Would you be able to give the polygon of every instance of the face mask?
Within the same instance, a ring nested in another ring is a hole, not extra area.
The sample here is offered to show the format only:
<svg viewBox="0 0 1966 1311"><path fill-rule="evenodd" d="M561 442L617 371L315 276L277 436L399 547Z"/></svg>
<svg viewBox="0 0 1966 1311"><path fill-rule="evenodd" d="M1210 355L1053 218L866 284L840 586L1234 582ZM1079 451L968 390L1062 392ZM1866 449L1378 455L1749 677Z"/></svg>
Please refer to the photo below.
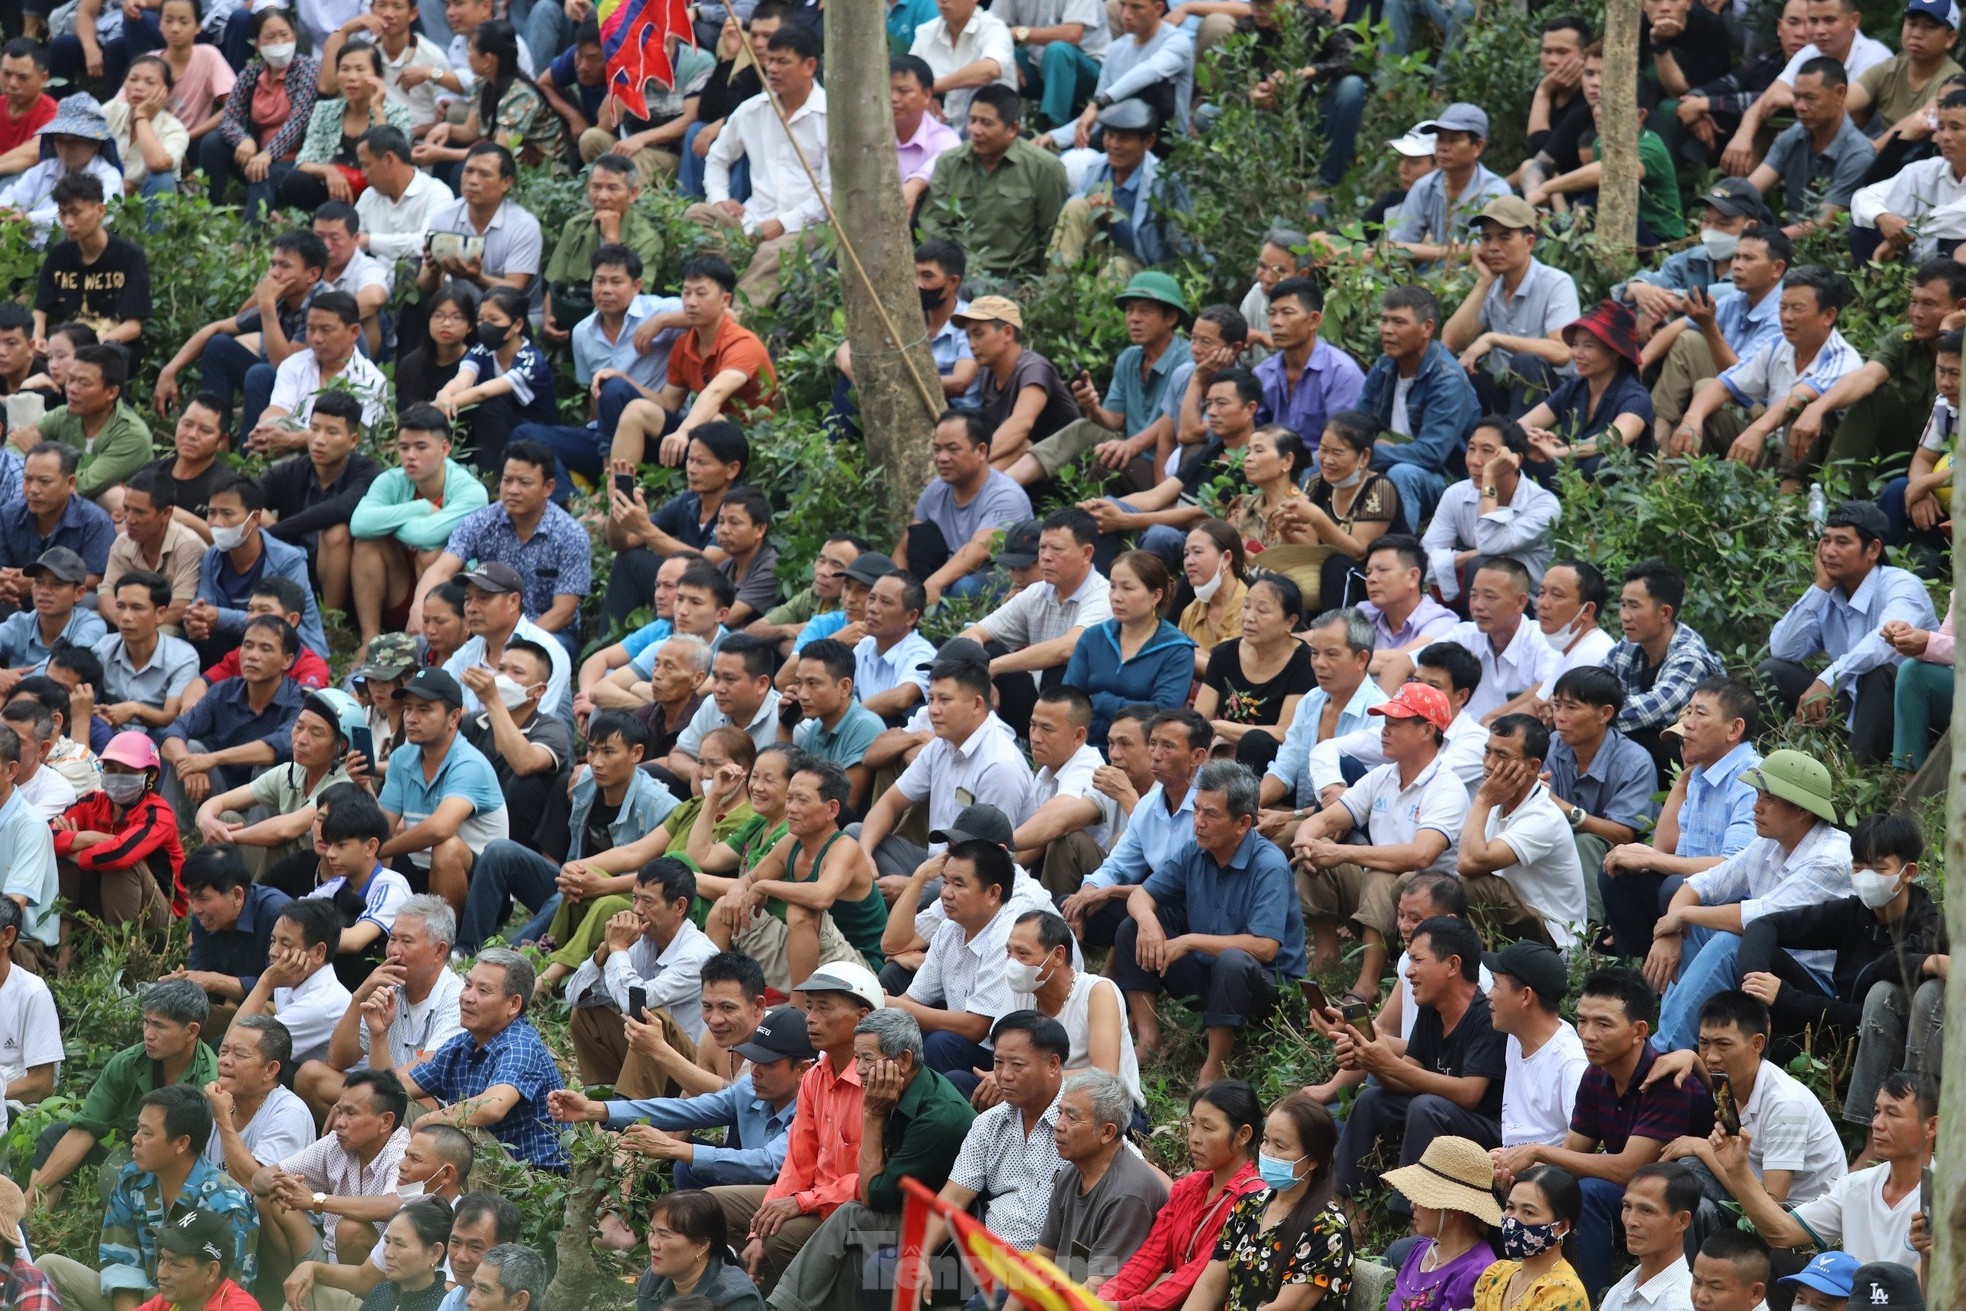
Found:
<svg viewBox="0 0 1966 1311"><path fill-rule="evenodd" d="M292 62L296 54L297 47L295 42L263 44L258 51L266 65L276 70L285 68Z"/></svg>
<svg viewBox="0 0 1966 1311"><path fill-rule="evenodd" d="M511 333L511 328L482 322L477 329L477 341L488 350L497 350L505 344Z"/></svg>
<svg viewBox="0 0 1966 1311"><path fill-rule="evenodd" d="M224 552L228 552L239 547L246 538L245 526L233 527L215 525L211 528L213 544L216 548Z"/></svg>
<svg viewBox="0 0 1966 1311"><path fill-rule="evenodd" d="M1701 242L1709 258L1716 262L1724 262L1730 260L1736 252L1739 238L1737 234L1721 232L1713 229L1703 229L1701 233Z"/></svg>
<svg viewBox="0 0 1966 1311"><path fill-rule="evenodd" d="M115 804L128 806L140 798L146 786L146 778L140 774L106 774L102 776L103 790Z"/></svg>
<svg viewBox="0 0 1966 1311"><path fill-rule="evenodd" d="M1034 994L1042 984L1048 980L1051 974L1042 970L1041 966L1028 964L1013 960L1006 965L1006 982L1014 993Z"/></svg>
<svg viewBox="0 0 1966 1311"><path fill-rule="evenodd" d="M931 313L939 309L943 304L946 298L944 290L931 288L918 288L918 292L924 313Z"/></svg>
<svg viewBox="0 0 1966 1311"><path fill-rule="evenodd" d="M1342 479L1333 480L1326 477L1325 482L1334 487L1349 489L1362 483L1368 471L1362 463L1352 474Z"/></svg>
<svg viewBox="0 0 1966 1311"><path fill-rule="evenodd" d="M1258 1162L1260 1176L1266 1185L1278 1191L1288 1190L1300 1182L1294 1171L1295 1166L1303 1157L1286 1161L1260 1152Z"/></svg>
<svg viewBox="0 0 1966 1311"><path fill-rule="evenodd" d="M515 709L529 700L529 690L507 675L501 673L495 676L495 686L501 703L508 709Z"/></svg>
<svg viewBox="0 0 1966 1311"><path fill-rule="evenodd" d="M395 1190L401 1200L408 1201L423 1196L426 1190L425 1184L421 1181L413 1183L401 1185Z"/></svg>
<svg viewBox="0 0 1966 1311"><path fill-rule="evenodd" d="M1898 893L1899 876L1879 871L1855 869L1851 873L1855 893L1867 908L1878 909L1888 905Z"/></svg>
<svg viewBox="0 0 1966 1311"><path fill-rule="evenodd" d="M1567 650L1571 643L1582 630L1582 617L1580 612L1571 622L1555 632L1543 632L1539 625L1537 631L1542 633L1545 640L1551 649L1560 654Z"/></svg>
<svg viewBox="0 0 1966 1311"><path fill-rule="evenodd" d="M1217 574L1205 583L1195 586L1194 591L1196 598L1204 604L1210 602L1221 589L1227 577L1229 560L1225 559Z"/></svg>
<svg viewBox="0 0 1966 1311"><path fill-rule="evenodd" d="M1504 1217L1502 1228L1505 1257L1510 1260L1524 1261L1544 1253L1561 1241L1556 1223L1536 1225L1525 1224L1513 1217Z"/></svg>

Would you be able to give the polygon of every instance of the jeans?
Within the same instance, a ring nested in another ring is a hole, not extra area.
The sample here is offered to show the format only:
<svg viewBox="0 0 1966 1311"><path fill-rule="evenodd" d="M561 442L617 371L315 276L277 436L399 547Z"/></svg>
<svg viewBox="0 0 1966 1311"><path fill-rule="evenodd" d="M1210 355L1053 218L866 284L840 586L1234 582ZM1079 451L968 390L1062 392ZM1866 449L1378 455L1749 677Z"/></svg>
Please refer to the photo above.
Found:
<svg viewBox="0 0 1966 1311"><path fill-rule="evenodd" d="M1894 711L1891 764L1900 769L1915 770L1923 764L1936 735L1950 724L1954 695L1954 679L1951 665L1938 665L1919 660L1906 660L1899 667L1893 690Z"/></svg>
<svg viewBox="0 0 1966 1311"><path fill-rule="evenodd" d="M1945 981L1935 978L1923 980L1909 998L1900 983L1881 981L1873 984L1865 997L1858 1046L1852 1066L1848 1093L1843 1102L1842 1118L1849 1123L1869 1125L1877 1093L1890 1075L1902 1069L1937 1078L1942 1065Z"/></svg>
<svg viewBox="0 0 1966 1311"><path fill-rule="evenodd" d="M213 130L198 143L198 165L205 173L210 185L210 199L215 206L224 204L230 183L237 178L246 184L246 217L253 223L261 223L272 205L279 183L296 167L291 160L274 160L266 177L259 182L246 182L244 173L236 165L233 146L227 144L221 131Z"/></svg>
<svg viewBox="0 0 1966 1311"><path fill-rule="evenodd" d="M1889 480L1877 499L1877 504L1886 517L1889 529L1886 540L1888 545L1896 546L1918 544L1927 545L1942 554L1950 545L1950 535L1936 525L1931 529L1920 530L1910 523L1906 503L1908 478L1902 475Z"/></svg>
<svg viewBox="0 0 1966 1311"><path fill-rule="evenodd" d="M136 56L164 49L157 9L144 9L136 21L125 18L121 33L116 38L101 43L102 81L106 98L115 94L124 81L130 63ZM86 61L79 38L71 33L53 38L48 49L50 75L66 79L72 87L78 85L86 78Z"/></svg>
<svg viewBox="0 0 1966 1311"><path fill-rule="evenodd" d="M605 474L610 443L626 406L642 394L633 384L622 378L611 378L603 385L597 402L597 427L524 423L515 428L510 436L513 441L530 440L542 442L553 449L560 462L557 478L563 492L568 470L599 481Z"/></svg>
<svg viewBox="0 0 1966 1311"><path fill-rule="evenodd" d="M695 153L692 143L705 125L698 121L686 128L682 143L677 182L680 191L699 200L708 200L705 188L706 161ZM751 191L748 159L742 159L730 169L730 197L741 202L748 201Z"/></svg>
<svg viewBox="0 0 1966 1311"><path fill-rule="evenodd" d="M1451 12L1440 0L1385 0L1384 16L1391 29L1391 36L1385 51L1393 55L1403 55L1412 51L1415 17L1424 17L1442 32L1444 39L1443 54L1455 45L1457 36L1465 23L1474 16L1473 0L1453 0Z"/></svg>
<svg viewBox="0 0 1966 1311"><path fill-rule="evenodd" d="M980 1081L973 1070L991 1068L993 1055L990 1049L948 1030L937 1030L924 1036L924 1061L929 1068L940 1073L967 1098L974 1093Z"/></svg>
<svg viewBox="0 0 1966 1311"><path fill-rule="evenodd" d="M471 956L504 924L512 898L538 913L555 891L559 869L545 858L509 840L494 840L486 846L473 865L464 911L459 920L457 950Z"/></svg>
<svg viewBox="0 0 1966 1311"><path fill-rule="evenodd" d="M419 20L423 33L441 49L447 48L454 35L448 26L445 3L441 0L418 0L417 7Z"/></svg>
<svg viewBox="0 0 1966 1311"><path fill-rule="evenodd" d="M541 72L557 53L571 44L574 29L560 0L512 0L508 18L514 24Z"/></svg>
<svg viewBox="0 0 1966 1311"><path fill-rule="evenodd" d="M1366 83L1362 77L1350 73L1326 90L1321 99L1321 125L1326 147L1318 168L1318 183L1327 189L1336 188L1355 159L1357 135L1361 125L1365 103Z"/></svg>
<svg viewBox="0 0 1966 1311"><path fill-rule="evenodd" d="M270 402L276 375L276 368L264 360L263 356L242 346L235 337L219 334L209 339L200 357L203 387L226 397L236 394L242 396L237 433L238 449L242 449L247 436L257 424L261 414Z"/></svg>
<svg viewBox="0 0 1966 1311"><path fill-rule="evenodd" d="M1624 1190L1622 1186L1601 1178L1583 1178L1578 1181L1582 1192L1582 1211L1577 1229L1576 1270L1585 1288L1593 1298L1599 1297L1612 1282L1612 1258L1616 1247Z"/></svg>
<svg viewBox="0 0 1966 1311"><path fill-rule="evenodd" d="M1405 532L1418 535L1421 526L1431 515L1445 489L1446 481L1441 474L1410 461L1389 464L1384 471L1397 490L1400 510L1405 522Z"/></svg>
<svg viewBox="0 0 1966 1311"><path fill-rule="evenodd" d="M1698 1046L1700 1008L1715 994L1741 986L1737 958L1741 940L1738 934L1691 926L1686 930L1678 979L1668 987L1661 1004L1658 1045L1662 1051L1691 1050ZM1796 967L1805 971L1826 995L1835 992L1831 981L1798 962Z"/></svg>

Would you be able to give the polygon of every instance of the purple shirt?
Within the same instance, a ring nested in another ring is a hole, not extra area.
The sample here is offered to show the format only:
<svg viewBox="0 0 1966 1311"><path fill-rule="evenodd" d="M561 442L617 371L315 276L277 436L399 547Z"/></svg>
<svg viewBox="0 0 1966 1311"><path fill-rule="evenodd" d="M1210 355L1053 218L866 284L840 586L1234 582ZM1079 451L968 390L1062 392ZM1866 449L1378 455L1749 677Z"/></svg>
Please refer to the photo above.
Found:
<svg viewBox="0 0 1966 1311"><path fill-rule="evenodd" d="M1369 601L1360 602L1358 609L1373 624L1377 649L1390 650L1406 646L1423 636L1436 640L1443 639L1458 621L1453 612L1423 592L1416 607L1398 629L1393 629L1380 609Z"/></svg>
<svg viewBox="0 0 1966 1311"><path fill-rule="evenodd" d="M1364 373L1352 356L1320 338L1316 341L1302 374L1294 380L1286 379L1284 354L1279 351L1260 362L1253 370L1263 389L1257 418L1259 423L1280 423L1298 434L1310 454L1315 455L1327 418L1334 412L1358 407L1363 393Z"/></svg>
<svg viewBox="0 0 1966 1311"><path fill-rule="evenodd" d="M952 128L925 112L916 131L910 139L897 144L901 180L904 184L911 180L929 181L938 156L962 143L958 135Z"/></svg>
<svg viewBox="0 0 1966 1311"><path fill-rule="evenodd" d="M1430 1271L1422 1271L1422 1262L1435 1245L1433 1239L1423 1239L1410 1250L1396 1277L1388 1306L1399 1311L1457 1311L1474 1305L1474 1289L1483 1272L1499 1258L1486 1241L1479 1241L1464 1253Z"/></svg>

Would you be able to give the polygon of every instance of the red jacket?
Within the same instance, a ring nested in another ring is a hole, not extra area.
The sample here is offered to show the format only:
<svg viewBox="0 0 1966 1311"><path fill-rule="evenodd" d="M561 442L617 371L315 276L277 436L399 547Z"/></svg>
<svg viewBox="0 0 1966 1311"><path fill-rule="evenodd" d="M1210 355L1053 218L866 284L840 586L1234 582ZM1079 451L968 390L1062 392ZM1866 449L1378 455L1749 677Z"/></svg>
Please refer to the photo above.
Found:
<svg viewBox="0 0 1966 1311"><path fill-rule="evenodd" d="M107 794L99 790L81 798L64 812L63 818L73 822L74 831L57 831L52 835L56 857L73 861L81 870L95 872L124 870L160 854L168 861L173 915L185 915L188 901L180 878L184 855L172 807L154 790L147 792L118 822ZM114 839L80 851L73 849L76 831L108 832ZM164 872L152 861L151 872L160 878Z"/></svg>
<svg viewBox="0 0 1966 1311"><path fill-rule="evenodd" d="M1183 1305L1211 1258L1221 1229L1237 1201L1264 1188L1255 1166L1246 1162L1211 1205L1206 1197L1214 1179L1211 1172L1196 1170L1175 1182L1144 1243L1120 1270L1098 1288L1097 1297L1125 1311L1173 1311Z"/></svg>
<svg viewBox="0 0 1966 1311"><path fill-rule="evenodd" d="M303 646L287 675L306 689L317 690L331 686L332 680L329 668L323 658ZM224 655L219 662L203 672L203 678L208 686L240 676L239 650L235 648Z"/></svg>

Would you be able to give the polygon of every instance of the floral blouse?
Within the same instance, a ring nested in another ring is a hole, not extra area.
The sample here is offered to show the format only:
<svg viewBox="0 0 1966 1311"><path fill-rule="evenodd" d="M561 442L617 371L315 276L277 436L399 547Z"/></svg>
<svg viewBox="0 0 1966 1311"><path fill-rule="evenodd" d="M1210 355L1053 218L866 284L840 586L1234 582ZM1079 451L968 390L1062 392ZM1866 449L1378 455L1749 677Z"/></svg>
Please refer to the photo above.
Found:
<svg viewBox="0 0 1966 1311"><path fill-rule="evenodd" d="M353 166L352 151L344 148L347 144L343 131L343 118L347 106L344 97L317 99L308 123L305 138L296 158L297 163L333 163ZM387 124L409 134L414 127L408 110L393 102L386 102L380 107Z"/></svg>
<svg viewBox="0 0 1966 1311"><path fill-rule="evenodd" d="M1265 1188L1238 1201L1218 1238L1212 1259L1228 1262L1229 1286L1222 1311L1254 1311L1271 1298L1270 1286L1307 1283L1325 1293L1323 1304L1335 1308L1342 1307L1350 1290L1353 1252L1350 1228L1335 1202L1327 1205L1311 1221L1292 1253L1284 1256L1274 1229L1264 1229L1264 1215L1276 1191ZM1281 1280L1276 1278L1281 1263Z"/></svg>
<svg viewBox="0 0 1966 1311"><path fill-rule="evenodd" d="M1266 509L1262 491L1253 490L1245 495L1237 497L1226 509L1224 517L1244 539L1246 550L1253 554L1283 543L1284 539L1279 531L1272 527L1274 509ZM1288 495L1277 507L1305 497L1305 493L1293 484Z"/></svg>
<svg viewBox="0 0 1966 1311"><path fill-rule="evenodd" d="M1518 1261L1500 1260L1489 1267L1476 1284L1474 1311L1590 1311L1591 1304L1579 1277L1567 1262L1560 1260L1542 1277L1533 1282L1514 1303L1505 1303L1509 1285L1522 1265Z"/></svg>

